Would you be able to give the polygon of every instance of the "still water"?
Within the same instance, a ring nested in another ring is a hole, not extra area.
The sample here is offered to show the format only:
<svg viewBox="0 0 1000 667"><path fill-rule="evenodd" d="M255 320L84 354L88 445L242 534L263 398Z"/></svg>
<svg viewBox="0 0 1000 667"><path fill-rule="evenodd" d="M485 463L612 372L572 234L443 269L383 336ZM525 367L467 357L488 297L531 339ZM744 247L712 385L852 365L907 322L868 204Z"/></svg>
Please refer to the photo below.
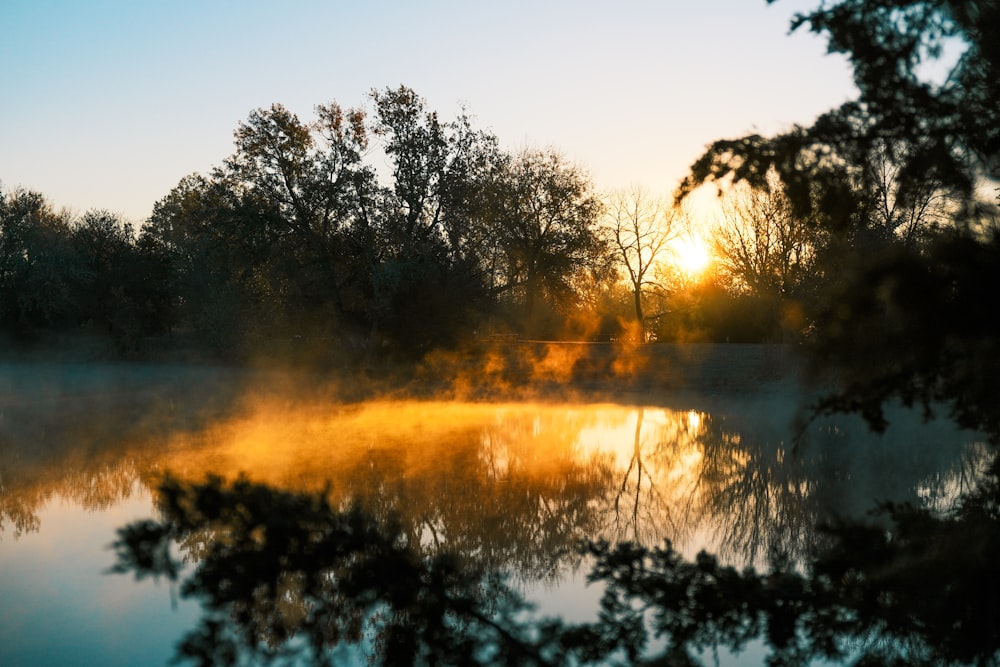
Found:
<svg viewBox="0 0 1000 667"><path fill-rule="evenodd" d="M886 435L872 436L857 419L844 418L797 426L796 416L801 397L786 393L645 400L634 395L615 402L466 403L450 401L390 400L345 404L312 395L306 399L277 388L214 404L208 380L165 391L137 376L133 387L119 383L113 392L81 380L77 390L35 391L28 406L6 394L0 432L0 665L108 665L167 664L178 638L194 625L200 611L167 583L109 574L115 529L137 519L156 516L154 488L165 472L195 482L211 474L249 479L287 490L328 492L336 500L359 499L378 516L397 515L410 539L428 554L449 550L506 572L543 613L581 621L592 618L601 592L585 585L586 568L572 546L586 536L656 545L668 538L687 558L706 548L728 564L766 566L769 553L799 557L808 551L817 523L839 516L858 516L878 501L895 500L944 507L972 482L987 456L979 439L899 411Z"/></svg>

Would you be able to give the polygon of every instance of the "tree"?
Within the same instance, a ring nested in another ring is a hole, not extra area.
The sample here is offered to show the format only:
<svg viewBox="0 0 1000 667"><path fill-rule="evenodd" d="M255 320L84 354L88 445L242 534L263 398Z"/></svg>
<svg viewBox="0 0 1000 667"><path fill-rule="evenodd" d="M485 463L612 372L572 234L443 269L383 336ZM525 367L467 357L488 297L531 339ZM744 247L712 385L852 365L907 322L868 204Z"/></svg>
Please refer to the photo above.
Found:
<svg viewBox="0 0 1000 667"><path fill-rule="evenodd" d="M249 228L239 218L239 207L231 190L223 180L196 175L186 176L156 205L140 236L139 243L171 277L169 307L177 311L173 318L191 328L199 343L219 354L235 354L252 337L266 295L257 277L270 251L263 236L246 233Z"/></svg>
<svg viewBox="0 0 1000 667"><path fill-rule="evenodd" d="M798 127L769 139L756 135L714 143L696 163L678 193L681 197L701 183L729 178L763 186L772 169L779 174L793 211L814 221L829 236L830 244L819 256L827 285L823 298L814 299L812 357L818 370L833 375L837 388L818 406L821 410L860 410L874 426L883 426L882 404L891 398L923 403L926 408L945 402L962 425L1000 433L991 398L997 361L994 330L974 314L994 307L995 296L982 286L993 280L991 265L1000 259L995 233L980 229L989 204L980 197L978 186L984 177L995 177L1000 151L1000 27L1000 8L995 3L898 0L826 2L794 19L793 29L804 26L827 37L830 51L848 55L861 96L822 116L809 128ZM941 83L922 76L921 65L938 60L946 44L963 50ZM907 229L907 220L919 220L920 233ZM946 194L949 203L938 207L934 202ZM925 228L929 239L915 244ZM899 206L918 215L899 215Z"/></svg>
<svg viewBox="0 0 1000 667"><path fill-rule="evenodd" d="M377 220L371 227L376 230L371 316L372 340L380 330L390 335L400 348L422 353L434 345L450 344L473 325L490 296L487 284L488 264L485 201L482 194L493 172L506 160L492 134L472 129L470 118L464 112L452 122L442 121L411 88L401 87L371 92L375 107L373 133L379 137L392 166L390 185L382 195Z"/></svg>
<svg viewBox="0 0 1000 667"><path fill-rule="evenodd" d="M860 98L820 116L810 128L798 127L772 138L755 135L715 142L695 164L679 192L682 196L700 183L728 175L762 185L770 168L776 169L797 212L816 210L831 229L855 222L870 223L866 218L858 221L853 197L849 173L861 167L876 152L881 152L898 165L895 180L900 193L920 193L928 180L960 195L966 204L961 214L975 214L976 184L982 175L995 175L1000 154L1000 113L995 102L1000 98L1000 50L996 45L1000 11L994 2L957 2L909 0L836 0L797 15L792 24L793 31L804 26L827 37L829 52L846 54L853 67ZM926 64L940 63L945 46L963 51L941 83L922 76ZM836 197L847 196L840 206Z"/></svg>
<svg viewBox="0 0 1000 667"><path fill-rule="evenodd" d="M764 187L752 187L744 183L735 185L722 202L722 220L713 233L713 246L719 272L736 292L747 292L760 296L782 296L788 298L797 296L812 272L819 239L817 230L795 215L776 178L772 177Z"/></svg>
<svg viewBox="0 0 1000 667"><path fill-rule="evenodd" d="M861 413L874 428L883 429L887 424L882 406L893 399L921 407L928 414L943 407L961 427L984 431L993 442L1000 442L1000 413L994 399L1000 389L1000 345L994 325L983 315L1000 307L1000 298L994 288L1000 278L1000 235L993 233L983 241L959 231L937 237L923 249L899 248L859 260L818 310L817 318L825 324L811 339L810 350L815 374L835 378L837 387L816 404L821 412L850 411Z"/></svg>
<svg viewBox="0 0 1000 667"><path fill-rule="evenodd" d="M861 183L871 191L866 200L871 202L871 208L867 215L874 233L888 240L893 240L908 246L918 245L936 232L949 226L949 219L955 216L961 201L961 194L935 178L915 179L909 178L903 170L910 157L905 153L914 149L905 142L875 141L870 150L868 159L862 162L865 172Z"/></svg>
<svg viewBox="0 0 1000 667"><path fill-rule="evenodd" d="M628 191L618 190L608 198L605 209L605 229L616 252L619 263L624 268L631 287L635 319L639 327L640 340L646 340L646 320L644 306L644 292L655 284L652 279L655 274L651 272L669 251L669 243L680 234L677 212L661 199L652 197L641 188L635 187Z"/></svg>
<svg viewBox="0 0 1000 667"><path fill-rule="evenodd" d="M332 340L335 331L348 348L356 338L354 330L363 326L371 287L369 255L373 236L366 232L368 204L377 194L374 171L361 161L369 141L363 112L331 104L316 106L316 120L307 124L279 104L253 111L235 130L235 152L209 176L187 176L156 208L145 233L171 263L181 280L180 302L191 324L218 349L239 348L242 342L267 343L273 351L278 341L318 339Z"/></svg>
<svg viewBox="0 0 1000 667"><path fill-rule="evenodd" d="M905 178L920 178L920 169L935 172L944 182L959 185L970 195L978 173L995 174L1000 147L1000 114L995 101L1000 98L1000 48L997 44L1000 9L996 2L930 0L884 0L874 3L857 0L839 0L798 15L791 26L793 30L804 26L827 37L829 52L846 54L854 70L854 77L874 135L913 141L916 149L905 163ZM951 64L941 58L947 46L962 52L940 82L924 75L926 63Z"/></svg>
<svg viewBox="0 0 1000 667"><path fill-rule="evenodd" d="M75 251L80 254L87 268L87 280L80 285L82 318L89 319L94 326L110 335L120 352L135 352L141 336L152 328L142 312L149 304L144 303L147 299L143 289L146 275L142 263L136 261L137 243L132 226L108 211L91 210L72 226L72 240Z"/></svg>
<svg viewBox="0 0 1000 667"><path fill-rule="evenodd" d="M384 149L392 164L392 188L388 203L384 243L392 254L421 251L431 248L453 261L477 256L479 249L474 243L481 238L482 232L476 228L482 216L477 192L492 170L505 160L492 134L473 129L468 115L463 112L452 122L443 122L436 112L427 110L425 101L411 89L402 87L370 93L375 105L374 133L382 138Z"/></svg>
<svg viewBox="0 0 1000 667"><path fill-rule="evenodd" d="M521 153L509 164L494 185L492 205L493 227L498 250L502 257L502 289L523 306L525 330L535 334L543 332L538 303L544 298L549 306L557 307L573 296L576 273L607 267L608 250L598 231L602 206L585 174L554 151L527 150Z"/></svg>
<svg viewBox="0 0 1000 667"><path fill-rule="evenodd" d="M472 327L491 297L486 286L489 218L485 213L487 182L506 160L491 134L474 130L467 115L445 123L412 90L404 87L372 92L373 116L332 103L316 107L316 120L307 123L279 104L253 111L235 132L235 152L212 175L187 177L155 210L147 234L184 277L180 302L204 334L223 340L233 335L264 342L313 339L319 347L341 346L351 357L372 361L376 351L422 354L432 346L447 345ZM372 135L392 164L382 183L366 160Z"/></svg>
<svg viewBox="0 0 1000 667"><path fill-rule="evenodd" d="M40 193L20 189L8 192L0 191L0 327L17 336L32 336L45 329L64 328L77 323L80 311L78 286L82 281L87 270L72 247L70 217L67 213L56 213Z"/></svg>
<svg viewBox="0 0 1000 667"><path fill-rule="evenodd" d="M337 103L316 106L316 120L308 125L279 104L254 111L235 131L235 151L217 178L225 182L236 194L242 211L235 221L245 227L241 236L261 239L270 252L264 259L269 270L265 274L271 292L281 295L280 302L300 326L316 325L321 331L334 323L344 326L349 320L346 286L356 272L346 233L356 222L360 211L359 200L373 188L374 172L360 163L368 142L363 111L342 109Z"/></svg>
<svg viewBox="0 0 1000 667"><path fill-rule="evenodd" d="M853 0L824 5L799 17L793 27L805 26L828 37L830 51L845 53L853 64L869 132L900 167L894 175L901 198L913 208L926 201L929 181L960 196L959 206L943 207L950 229L934 236L920 248L906 247L862 258L825 309L841 313L817 339L815 358L828 357L841 386L821 404L821 408L859 410L876 427L884 426L883 403L891 398L922 403L926 410L944 402L960 425L986 430L995 440L1000 432L1000 424L992 398L998 362L995 332L978 314L995 307L995 296L990 289L1000 251L995 231L980 235L976 227L985 207L975 188L983 177L996 177L1000 147L1000 6L993 2L895 2L865 3ZM920 64L939 58L946 43L963 51L942 83L921 78ZM853 353L845 355L849 340Z"/></svg>

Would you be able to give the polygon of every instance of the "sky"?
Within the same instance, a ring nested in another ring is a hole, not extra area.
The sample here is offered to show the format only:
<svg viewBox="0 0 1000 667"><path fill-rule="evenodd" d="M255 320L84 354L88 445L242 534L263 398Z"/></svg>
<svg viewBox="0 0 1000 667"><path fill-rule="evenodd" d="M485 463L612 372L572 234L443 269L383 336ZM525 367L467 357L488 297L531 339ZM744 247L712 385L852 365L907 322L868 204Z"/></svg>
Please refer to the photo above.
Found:
<svg viewBox="0 0 1000 667"><path fill-rule="evenodd" d="M316 105L335 101L344 107L370 107L369 91L407 85L446 120L467 109L477 129L491 130L507 149L553 148L589 172L599 192L638 186L654 193L670 193L710 142L754 132L771 134L811 120L855 95L849 68L842 56L827 55L824 39L803 30L788 34L791 15L817 4L816 0L656 0L507 0L503 2L387 0L0 0L0 184L6 190L22 187L43 193L56 209L112 211L140 225L184 175L208 172L233 152L233 130L253 110L277 102L309 121Z"/></svg>

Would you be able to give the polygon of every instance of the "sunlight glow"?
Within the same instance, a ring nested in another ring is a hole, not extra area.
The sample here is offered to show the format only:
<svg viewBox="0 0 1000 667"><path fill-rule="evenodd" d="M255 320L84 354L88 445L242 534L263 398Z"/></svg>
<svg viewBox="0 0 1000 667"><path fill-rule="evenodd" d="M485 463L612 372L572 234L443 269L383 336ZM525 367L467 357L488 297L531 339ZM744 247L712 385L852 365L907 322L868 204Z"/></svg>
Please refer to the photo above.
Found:
<svg viewBox="0 0 1000 667"><path fill-rule="evenodd" d="M704 272L712 262L712 258L709 246L703 239L695 237L687 237L675 241L673 245L674 261L677 267L688 276L697 276Z"/></svg>
<svg viewBox="0 0 1000 667"><path fill-rule="evenodd" d="M693 410L688 411L688 421L689 429L694 432L698 432L701 425L701 414Z"/></svg>

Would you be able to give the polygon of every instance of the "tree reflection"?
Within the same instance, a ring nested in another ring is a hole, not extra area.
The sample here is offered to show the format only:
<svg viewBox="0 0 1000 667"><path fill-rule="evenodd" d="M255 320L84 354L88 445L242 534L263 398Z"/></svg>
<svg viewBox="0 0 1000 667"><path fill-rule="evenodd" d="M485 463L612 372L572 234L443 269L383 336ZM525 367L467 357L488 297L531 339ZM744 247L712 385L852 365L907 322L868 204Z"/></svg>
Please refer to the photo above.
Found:
<svg viewBox="0 0 1000 667"><path fill-rule="evenodd" d="M193 574L181 582L180 595L200 599L206 611L198 627L183 638L177 655L204 664L256 664L299 657L316 664L333 664L331 649L344 643L373 645L385 664L448 664L459 665L516 664L557 664L559 647L546 637L549 631L517 620L525 604L500 578L453 554L422 555L397 522L379 520L356 505L338 510L327 493L290 493L242 480L228 484L215 477L197 486L167 478L160 487L161 521L139 521L119 531L117 571L178 579L183 565L171 555L171 541L179 541L181 551L198 563Z"/></svg>
<svg viewBox="0 0 1000 667"><path fill-rule="evenodd" d="M765 639L771 652L769 664L807 664L817 658L864 665L994 664L1000 656L1000 627L993 621L1000 610L1000 577L994 565L1000 553L1000 466L996 458L978 490L967 494L952 513L942 516L912 505L883 504L878 513L888 522L845 522L825 526L826 541L805 563L804 573L783 560L775 561L766 576L750 568L740 572L704 552L687 562L670 546L652 549L631 544L590 546L598 562L590 578L607 584L601 621L612 626L642 628L651 623L650 634L666 640L665 654L681 662L690 659L690 651L723 646L739 651L752 639ZM638 645L643 648L648 637L640 630Z"/></svg>
<svg viewBox="0 0 1000 667"><path fill-rule="evenodd" d="M863 446L847 447L860 435L845 422L814 429L798 452L791 452L789 420L755 407L705 412L639 406L374 402L353 406L262 402L198 430L180 430L167 437L136 442L110 440L102 450L89 441L45 446L47 461L29 444L0 451L0 524L12 526L15 535L38 528L37 508L55 496L92 510L109 508L132 496L165 469L192 483L225 471L290 491L318 491L329 485L338 508L360 499L375 518L396 517L409 542L429 555L445 552L468 554L486 568L506 570L523 582L554 580L581 562L572 545L583 537L654 545L667 537L687 555L707 546L729 562L763 564L771 553L804 558L815 539L815 524L839 516L860 515L879 500L918 500L941 507L963 477L940 477L957 460L973 478L983 457L963 463L955 434L926 427L890 433Z"/></svg>
<svg viewBox="0 0 1000 667"><path fill-rule="evenodd" d="M402 646L396 656L431 663L438 650L494 664L631 661L664 637L677 658L713 645L740 649L750 637L771 638L781 659L847 654L877 636L924 645L933 640L871 616L862 603L901 615L909 607L890 607L864 586L902 586L914 563L933 563L942 578L920 577L943 587L956 566L929 552L961 541L947 531L964 531L959 501L975 492L993 453L984 446L960 448L954 432L897 420L887 434L874 440L860 438L863 423L819 422L793 447L788 415L752 404L705 411L603 405L471 404L407 401L341 405L261 401L192 430L181 430L141 443L117 442L103 451L86 438L76 447L44 442L40 452L27 446L0 451L0 520L20 531L37 529L37 507L57 495L89 509L111 507L171 470L177 474L157 493L163 517L129 527L118 544L121 570L183 578L179 592L207 603L204 621L187 639L182 654L207 661L264 660L301 652L321 663L347 644ZM518 590L537 580L553 583L584 562L597 564L590 577L608 590L599 624L573 626L526 616ZM891 539L857 572L842 570L835 556L857 534L873 539L889 526ZM889 505L868 525L836 523L881 499L910 500L913 506ZM994 547L969 541L969 560L954 560L989 586L974 560ZM324 535L356 540L345 552L330 544L317 551ZM941 609L923 609L917 623L937 623ZM766 575L729 568L724 563L768 568ZM906 538L920 553L899 544L909 525L923 530ZM719 555L692 557L703 546ZM408 620L433 611L437 620ZM209 475L230 470L227 482ZM814 526L825 523L836 528L817 533ZM393 584L398 571L409 583Z"/></svg>
<svg viewBox="0 0 1000 667"><path fill-rule="evenodd" d="M54 465L36 465L18 460L16 449L8 450L12 457L0 455L0 534L10 525L15 540L27 533L40 531L41 523L38 512L45 503L55 498L61 498L90 511L102 511L118 505L143 489L142 477L149 474L150 465L140 450L124 453L112 450L94 458L80 457L78 452L49 463Z"/></svg>
<svg viewBox="0 0 1000 667"><path fill-rule="evenodd" d="M719 555L729 561L751 563L760 566L777 556L797 561L806 560L817 546L817 525L832 521L862 518L872 506L888 501L931 504L937 496L937 509L950 509L944 500L942 484L951 484L964 469L966 485L979 478L991 454L967 434L963 435L944 422L924 424L912 414L880 437L869 435L860 419L814 422L810 431L795 441L789 421L705 414L698 440L704 454L699 482L699 522L715 535ZM953 502L957 495L953 490L947 494Z"/></svg>
<svg viewBox="0 0 1000 667"><path fill-rule="evenodd" d="M39 509L52 499L64 499L89 511L105 511L140 493L167 454L164 440L179 433L203 428L207 422L229 415L245 373L198 367L99 364L4 363L0 377L0 533L11 526L14 538L40 529ZM8 393L6 383L17 389Z"/></svg>
<svg viewBox="0 0 1000 667"><path fill-rule="evenodd" d="M616 541L629 540L646 544L659 541L665 534L677 542L689 537L698 518L692 515L692 500L698 496L698 470L700 463L700 449L697 442L698 425L692 421L693 412L660 410L638 407L628 411L635 421L631 445L626 456L622 456L615 470L617 481L612 493L611 525L606 533L607 537Z"/></svg>
<svg viewBox="0 0 1000 667"><path fill-rule="evenodd" d="M797 665L820 659L869 665L988 663L1000 658L1000 575L994 566L1000 552L1000 459L994 459L986 477L947 516L911 505L885 504L878 510L884 521L831 523L823 528L826 540L801 567L775 559L766 574L724 566L705 551L688 561L670 545L647 547L628 542L583 541L579 550L595 560L589 579L605 587L598 622L574 624L527 615L524 600L499 576L466 557L445 552L426 555L394 521L377 519L356 504L340 510L329 502L330 493L289 493L241 480L228 484L216 478L195 486L168 478L160 487L161 521L139 521L118 531L116 571L181 580L182 564L170 554L173 541L195 566L180 584L181 595L201 600L205 611L200 623L178 647L179 656L207 664L254 664L295 657L317 664L332 664L337 646L366 643L381 664L640 664L694 664L693 654L723 647L739 652L755 639L766 642L770 664Z"/></svg>
<svg viewBox="0 0 1000 667"><path fill-rule="evenodd" d="M0 478L0 533L9 525L13 527L13 535L15 539L26 533L39 531L40 521L35 511L41 500L37 497L28 497L9 493L6 487Z"/></svg>
<svg viewBox="0 0 1000 667"><path fill-rule="evenodd" d="M359 455L316 472L331 481L340 507L359 498L377 518L396 517L409 542L428 554L448 552L472 555L485 567L509 570L516 577L529 581L551 577L572 554L572 545L596 528L601 505L592 502L607 486L608 469L595 460L582 460L574 446L575 429L555 415L516 410L498 413L496 421L483 426L481 422L459 428L435 430L432 438L411 443L382 443Z"/></svg>

